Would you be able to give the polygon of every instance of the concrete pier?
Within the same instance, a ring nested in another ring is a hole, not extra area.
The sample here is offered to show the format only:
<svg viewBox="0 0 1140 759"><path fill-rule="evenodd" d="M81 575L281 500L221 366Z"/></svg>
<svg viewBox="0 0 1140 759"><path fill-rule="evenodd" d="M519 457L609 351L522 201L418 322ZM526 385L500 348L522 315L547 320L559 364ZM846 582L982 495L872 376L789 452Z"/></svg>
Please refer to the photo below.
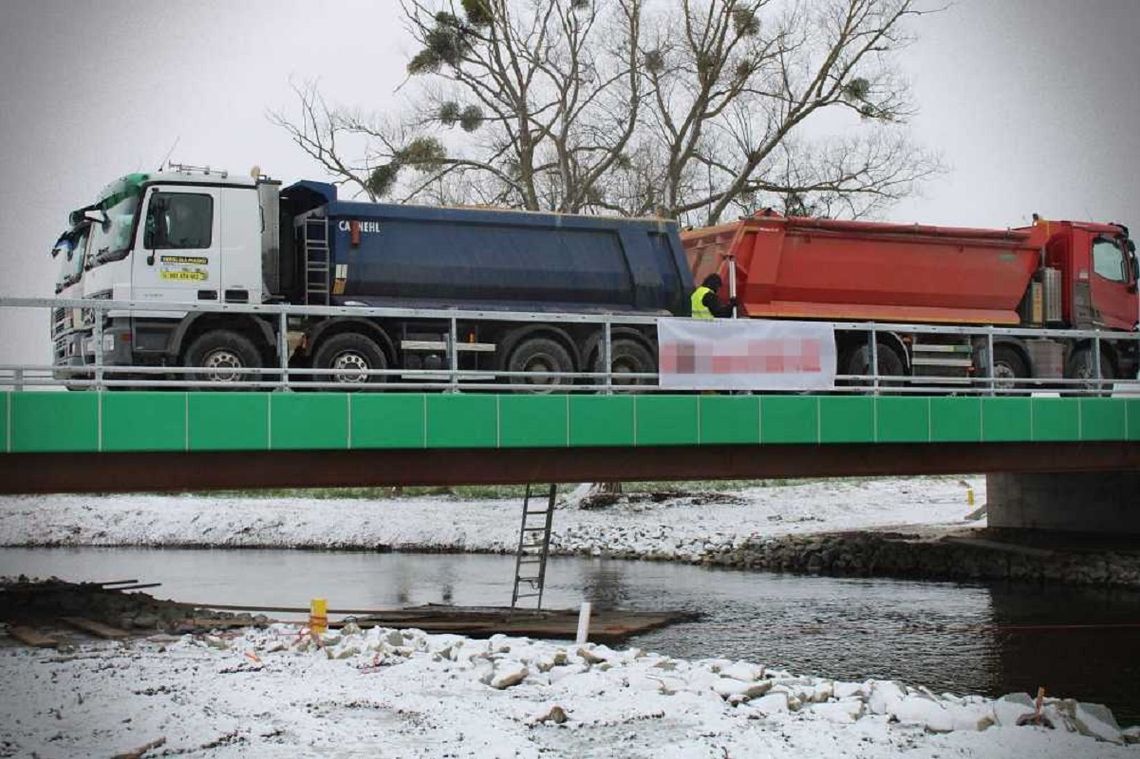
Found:
<svg viewBox="0 0 1140 759"><path fill-rule="evenodd" d="M987 501L988 523L990 527L1140 536L1140 471L1116 471L1057 473L992 473L987 475Z"/></svg>

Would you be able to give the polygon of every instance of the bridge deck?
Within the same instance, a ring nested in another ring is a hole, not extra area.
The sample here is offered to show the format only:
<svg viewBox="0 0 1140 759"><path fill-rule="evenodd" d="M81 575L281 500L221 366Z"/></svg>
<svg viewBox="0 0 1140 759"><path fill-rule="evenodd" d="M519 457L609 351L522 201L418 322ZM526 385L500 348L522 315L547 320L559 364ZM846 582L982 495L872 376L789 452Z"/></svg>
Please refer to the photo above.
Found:
<svg viewBox="0 0 1140 759"><path fill-rule="evenodd" d="M546 395L384 393L142 392L16 392L0 394L4 423L0 450L8 453L79 452L340 450L550 448L805 444L994 443L1140 441L1140 398L919 397L907 396Z"/></svg>
<svg viewBox="0 0 1140 759"><path fill-rule="evenodd" d="M984 472L1140 470L1140 398L918 397L913 396L535 395L386 393L133 392L19 392L0 394L4 423L0 460L0 493L164 491L252 488L701 479Z"/></svg>

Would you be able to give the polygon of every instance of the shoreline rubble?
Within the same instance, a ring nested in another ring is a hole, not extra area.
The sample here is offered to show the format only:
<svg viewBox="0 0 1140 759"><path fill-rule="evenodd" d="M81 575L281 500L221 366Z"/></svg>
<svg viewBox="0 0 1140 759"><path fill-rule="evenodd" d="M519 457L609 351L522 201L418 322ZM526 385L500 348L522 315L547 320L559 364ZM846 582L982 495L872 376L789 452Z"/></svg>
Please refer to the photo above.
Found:
<svg viewBox="0 0 1140 759"><path fill-rule="evenodd" d="M363 630L351 625L315 637L298 625L275 623L265 628L85 645L64 656L37 650L0 650L0 673L12 685L38 679L36 697L2 705L6 746L23 751L114 750L162 735L169 751L195 750L205 736L225 732L235 752L256 754L316 746L314 736L335 723L338 740L367 746L359 720L335 721L364 707L383 721L385 746L399 753L432 751L466 755L579 755L583 753L665 750L679 756L714 752L798 755L806 747L884 758L906 748L923 757L948 753L997 757L1011 751L1041 756L1088 755L1136 757L1140 728L1121 729L1106 707L1062 698L1044 698L1038 706L1028 694L1014 693L995 699L939 693L889 680L850 682L799 675L751 662L726 659L676 659L635 648L615 649L600 644L568 644L499 635L486 639L375 627ZM102 728L107 715L129 711L137 717L120 735ZM441 722L428 715L446 707L450 719Z"/></svg>

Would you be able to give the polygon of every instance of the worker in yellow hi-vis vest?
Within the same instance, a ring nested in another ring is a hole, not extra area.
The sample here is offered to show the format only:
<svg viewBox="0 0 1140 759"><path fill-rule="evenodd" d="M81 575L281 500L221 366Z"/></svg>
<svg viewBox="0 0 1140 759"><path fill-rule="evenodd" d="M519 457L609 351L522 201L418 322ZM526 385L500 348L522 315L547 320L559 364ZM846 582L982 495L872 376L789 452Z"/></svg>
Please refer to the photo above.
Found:
<svg viewBox="0 0 1140 759"><path fill-rule="evenodd" d="M723 284L721 278L717 273L707 275L702 284L694 290L691 296L691 314L692 318L709 319L732 316L733 310L736 305L735 298L730 299L728 304L722 305L716 293Z"/></svg>

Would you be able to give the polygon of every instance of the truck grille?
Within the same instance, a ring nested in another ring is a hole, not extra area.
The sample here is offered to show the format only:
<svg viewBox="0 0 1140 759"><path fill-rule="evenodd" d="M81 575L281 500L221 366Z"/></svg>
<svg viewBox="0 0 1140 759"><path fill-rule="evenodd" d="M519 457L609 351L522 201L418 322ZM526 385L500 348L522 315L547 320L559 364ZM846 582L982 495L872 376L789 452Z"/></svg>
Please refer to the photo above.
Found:
<svg viewBox="0 0 1140 759"><path fill-rule="evenodd" d="M55 308L52 312L51 334L53 338L57 337L69 328L68 321L68 316L67 309L63 308Z"/></svg>

